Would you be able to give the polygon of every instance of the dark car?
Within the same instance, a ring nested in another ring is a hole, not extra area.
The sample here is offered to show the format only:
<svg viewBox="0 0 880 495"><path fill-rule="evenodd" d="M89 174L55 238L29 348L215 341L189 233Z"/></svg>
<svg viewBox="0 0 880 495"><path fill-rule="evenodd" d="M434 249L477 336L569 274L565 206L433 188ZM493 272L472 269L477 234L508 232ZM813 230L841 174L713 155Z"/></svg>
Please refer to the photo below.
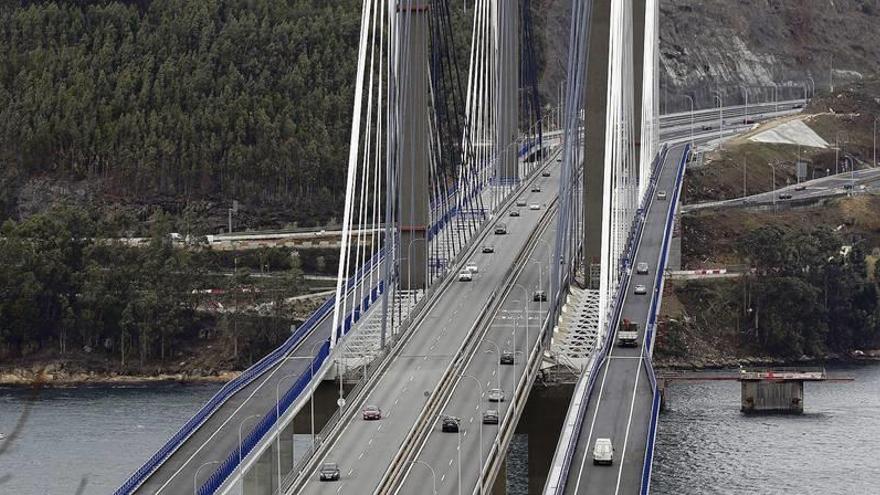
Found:
<svg viewBox="0 0 880 495"><path fill-rule="evenodd" d="M484 247L483 245L482 252L485 254L490 254L495 252L495 247L492 245L485 245Z"/></svg>
<svg viewBox="0 0 880 495"><path fill-rule="evenodd" d="M788 193L780 193L779 195L779 199L782 200L788 200L792 199L792 194Z"/></svg>
<svg viewBox="0 0 880 495"><path fill-rule="evenodd" d="M460 428L460 419L455 417L448 416L443 418L442 423L442 432L451 433L458 433Z"/></svg>
<svg viewBox="0 0 880 495"><path fill-rule="evenodd" d="M535 193L539 193L543 190L538 186L534 186L531 190L531 192Z"/></svg>
<svg viewBox="0 0 880 495"><path fill-rule="evenodd" d="M538 290L534 292L533 297L533 301L536 302L546 302L547 300L547 296L545 291L541 290Z"/></svg>
<svg viewBox="0 0 880 495"><path fill-rule="evenodd" d="M491 424L495 425L499 424L499 414L497 410L487 410L483 412L482 421L483 424Z"/></svg>
<svg viewBox="0 0 880 495"><path fill-rule="evenodd" d="M502 351L499 361L501 365L514 365L514 353L511 351Z"/></svg>
<svg viewBox="0 0 880 495"><path fill-rule="evenodd" d="M853 184L845 184L844 187L845 190L852 190L854 188Z"/></svg>
<svg viewBox="0 0 880 495"><path fill-rule="evenodd" d="M364 420L377 420L381 419L382 415L381 410L378 406L372 405L368 405L363 408L362 414Z"/></svg>
<svg viewBox="0 0 880 495"><path fill-rule="evenodd" d="M551 172L548 170L544 170L541 175L543 176L541 177L549 177L551 176Z"/></svg>
<svg viewBox="0 0 880 495"><path fill-rule="evenodd" d="M712 128L714 127L710 124L705 124L702 126L702 130L706 131L714 129Z"/></svg>
<svg viewBox="0 0 880 495"><path fill-rule="evenodd" d="M793 189L796 191L804 191L806 188L806 186L804 185L798 185Z"/></svg>
<svg viewBox="0 0 880 495"><path fill-rule="evenodd" d="M510 217L519 217L520 215L520 214L519 210L511 210L509 214Z"/></svg>
<svg viewBox="0 0 880 495"><path fill-rule="evenodd" d="M325 463L320 466L319 473L320 481L338 481L340 478L340 472L337 463Z"/></svg>

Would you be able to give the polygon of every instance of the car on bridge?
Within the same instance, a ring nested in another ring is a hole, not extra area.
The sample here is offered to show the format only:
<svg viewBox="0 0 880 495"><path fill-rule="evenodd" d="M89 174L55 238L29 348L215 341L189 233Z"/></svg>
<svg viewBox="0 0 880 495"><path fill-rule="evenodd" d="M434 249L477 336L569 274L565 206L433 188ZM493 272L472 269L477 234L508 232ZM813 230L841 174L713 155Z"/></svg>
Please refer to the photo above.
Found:
<svg viewBox="0 0 880 495"><path fill-rule="evenodd" d="M380 420L382 417L381 409L375 405L366 405L362 412L363 419L368 421L375 420Z"/></svg>
<svg viewBox="0 0 880 495"><path fill-rule="evenodd" d="M638 262L637 265L636 270L637 274L641 275L645 275L649 273L649 266L647 262Z"/></svg>
<svg viewBox="0 0 880 495"><path fill-rule="evenodd" d="M798 185L794 187L794 190L800 192L798 191L802 191L806 190L806 186L804 185Z"/></svg>
<svg viewBox="0 0 880 495"><path fill-rule="evenodd" d="M466 265L465 270L470 272L473 274L475 274L479 273L479 269L478 265L474 262L470 262Z"/></svg>
<svg viewBox="0 0 880 495"><path fill-rule="evenodd" d="M544 170L541 175L543 176L541 177L549 177L551 176L551 172L548 170Z"/></svg>
<svg viewBox="0 0 880 495"><path fill-rule="evenodd" d="M495 228L494 233L497 235L506 235L507 233L507 228L506 224L501 223L503 224L498 224Z"/></svg>
<svg viewBox="0 0 880 495"><path fill-rule="evenodd" d="M610 438L598 438L597 439L594 445L593 456L593 463L596 465L613 465L613 459L614 449Z"/></svg>
<svg viewBox="0 0 880 495"><path fill-rule="evenodd" d="M528 204L527 203L526 199L522 198L521 198L516 201L516 206L519 207L524 207Z"/></svg>
<svg viewBox="0 0 880 495"><path fill-rule="evenodd" d="M489 390L488 394L488 398L489 402L504 402L505 398L505 394L503 389L498 388L494 388Z"/></svg>
<svg viewBox="0 0 880 495"><path fill-rule="evenodd" d="M442 419L441 431L448 433L458 433L460 429L460 425L461 421L459 418L451 416L447 416Z"/></svg>
<svg viewBox="0 0 880 495"><path fill-rule="evenodd" d="M545 291L543 290L538 290L534 292L533 297L533 301L536 302L546 302L547 300L547 296Z"/></svg>
<svg viewBox="0 0 880 495"><path fill-rule="evenodd" d="M647 294L647 290L645 285L641 284L639 284L634 287L634 294L637 295L643 295Z"/></svg>
<svg viewBox="0 0 880 495"><path fill-rule="evenodd" d="M340 478L340 471L338 465L335 463L325 463L320 466L319 472L319 477L320 481L338 481Z"/></svg>
<svg viewBox="0 0 880 495"><path fill-rule="evenodd" d="M460 272L458 278L459 282L469 282L473 281L473 274L472 272L468 270L463 270L465 271Z"/></svg>
<svg viewBox="0 0 880 495"><path fill-rule="evenodd" d="M509 214L510 217L519 217L520 215L520 211L517 209L513 209L515 210L511 210Z"/></svg>
<svg viewBox="0 0 880 495"><path fill-rule="evenodd" d="M532 210L540 210L541 208L540 204L536 203L533 203L529 205L529 209Z"/></svg>
<svg viewBox="0 0 880 495"><path fill-rule="evenodd" d="M504 365L513 365L515 361L514 352L512 351L502 351L499 361L499 364Z"/></svg>
<svg viewBox="0 0 880 495"><path fill-rule="evenodd" d="M495 425L499 424L499 414L497 410L492 409L484 411L482 418L482 423L485 424Z"/></svg>
<svg viewBox="0 0 880 495"><path fill-rule="evenodd" d="M667 198L667 192L664 190L659 190L657 193L657 199L660 200L666 200Z"/></svg>
<svg viewBox="0 0 880 495"><path fill-rule="evenodd" d="M542 191L541 187L536 185L531 190L532 193L538 193L542 192Z"/></svg>
<svg viewBox="0 0 880 495"><path fill-rule="evenodd" d="M783 192L784 193L780 193L778 197L779 197L780 200L789 200L793 197L791 193Z"/></svg>
<svg viewBox="0 0 880 495"><path fill-rule="evenodd" d="M495 246L493 245L484 245L482 249L482 253L487 254L491 254L495 252Z"/></svg>

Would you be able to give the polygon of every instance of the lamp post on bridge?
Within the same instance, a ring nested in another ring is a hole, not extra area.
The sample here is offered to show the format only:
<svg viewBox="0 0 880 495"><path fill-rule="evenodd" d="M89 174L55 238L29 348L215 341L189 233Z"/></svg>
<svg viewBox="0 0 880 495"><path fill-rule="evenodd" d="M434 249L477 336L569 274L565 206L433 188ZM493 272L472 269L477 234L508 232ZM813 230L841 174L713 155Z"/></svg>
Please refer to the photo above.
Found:
<svg viewBox="0 0 880 495"><path fill-rule="evenodd" d="M430 465L423 461L417 460L413 460L409 462L412 464L420 464L424 466L430 470L432 478L432 495L437 495L436 484L436 473L434 469Z"/></svg>
<svg viewBox="0 0 880 495"><path fill-rule="evenodd" d="M878 156L877 139L878 121L880 121L880 116L876 116L874 119L873 132L873 147L874 167L876 168L878 165Z"/></svg>
<svg viewBox="0 0 880 495"><path fill-rule="evenodd" d="M482 418L479 418L479 470L478 479L479 493L483 495L483 485L482 478L484 466L483 459L483 423ZM465 374L462 374L462 379L469 379L476 383L480 394L477 403L476 410L480 412L480 407L481 401L484 396L483 388L481 382L473 376Z"/></svg>
<svg viewBox="0 0 880 495"><path fill-rule="evenodd" d="M495 342L488 340L484 340L483 344L484 343L492 346L497 354L496 365L496 388L500 389L500 362L501 352L499 346ZM484 351L487 353L492 353L493 350L488 349Z"/></svg>
<svg viewBox="0 0 880 495"><path fill-rule="evenodd" d="M193 489L194 487L193 494L198 495L198 486L197 479L200 471L203 467L216 464L217 465L221 464L221 461L211 461L203 464L197 469L193 477Z"/></svg>
<svg viewBox="0 0 880 495"><path fill-rule="evenodd" d="M855 187L854 166L854 162L853 158L848 156L844 156L844 160L849 160L850 178L850 195L853 195L855 192Z"/></svg>
<svg viewBox="0 0 880 495"><path fill-rule="evenodd" d="M243 487L244 481L243 466L242 462L243 458L242 446L243 442L242 437L242 427L249 419L253 418L257 418L261 416L260 414L253 414L243 419L239 424L238 430L239 438L239 446L238 453L239 461L238 465L239 469L239 474Z"/></svg>

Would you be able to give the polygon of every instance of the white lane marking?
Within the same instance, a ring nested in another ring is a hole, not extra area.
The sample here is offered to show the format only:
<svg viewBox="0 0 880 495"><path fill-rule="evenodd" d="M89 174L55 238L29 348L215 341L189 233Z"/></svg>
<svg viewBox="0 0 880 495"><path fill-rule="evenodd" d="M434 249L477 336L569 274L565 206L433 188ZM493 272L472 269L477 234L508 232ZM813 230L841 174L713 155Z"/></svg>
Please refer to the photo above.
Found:
<svg viewBox="0 0 880 495"><path fill-rule="evenodd" d="M589 454L593 431L594 429L603 394L605 383L609 372L608 367L610 366L610 362L606 360L604 367L604 373L593 417L592 419L583 457L579 468L574 493L578 492L584 470L584 465Z"/></svg>
<svg viewBox="0 0 880 495"><path fill-rule="evenodd" d="M444 473L441 478L441 483L445 481L446 473Z"/></svg>
<svg viewBox="0 0 880 495"><path fill-rule="evenodd" d="M377 427L377 432L381 431L382 427L382 425L379 425L378 429Z"/></svg>
<svg viewBox="0 0 880 495"><path fill-rule="evenodd" d="M626 455L626 448L631 427L636 397L636 393L641 373L642 362L639 362L636 371L636 378L632 392L632 396L628 420L623 444L622 453L619 464L619 469L615 491L615 495L619 494L623 468Z"/></svg>
<svg viewBox="0 0 880 495"><path fill-rule="evenodd" d="M373 442L373 438L370 438L369 442L368 440L368 445L371 445Z"/></svg>

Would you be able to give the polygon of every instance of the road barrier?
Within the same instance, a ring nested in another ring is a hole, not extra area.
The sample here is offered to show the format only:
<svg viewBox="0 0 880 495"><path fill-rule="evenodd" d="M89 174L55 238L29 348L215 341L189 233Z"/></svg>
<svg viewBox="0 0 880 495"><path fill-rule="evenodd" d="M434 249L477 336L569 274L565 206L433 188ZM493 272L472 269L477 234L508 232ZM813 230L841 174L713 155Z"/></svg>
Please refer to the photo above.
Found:
<svg viewBox="0 0 880 495"><path fill-rule="evenodd" d="M646 443L646 450L643 467L640 494L648 495L650 491L650 481L652 470L654 448L659 414L660 400L655 373L653 368L652 359L657 317L659 313L665 281L664 277L678 203L682 187L684 174L691 147L687 144L678 167L673 194L670 200L672 206L668 211L664 229L663 241L659 256L656 273L655 288L649 311L649 319L646 328L646 341L647 345L643 346L642 354L645 359L645 368L653 391L651 415Z"/></svg>
<svg viewBox="0 0 880 495"><path fill-rule="evenodd" d="M598 372L610 349L615 326L619 320L631 274L629 269L641 238L646 217L645 213L653 201L658 177L668 153L668 148L665 144L659 152L653 166L649 185L642 199L642 205L631 228L623 261L619 267L621 274L620 282L614 295L598 352L591 356L585 369L578 381L573 399L568 411L559 444L565 447L556 450L544 491L544 495L561 495L564 491L572 460L576 451L583 419L593 390Z"/></svg>

